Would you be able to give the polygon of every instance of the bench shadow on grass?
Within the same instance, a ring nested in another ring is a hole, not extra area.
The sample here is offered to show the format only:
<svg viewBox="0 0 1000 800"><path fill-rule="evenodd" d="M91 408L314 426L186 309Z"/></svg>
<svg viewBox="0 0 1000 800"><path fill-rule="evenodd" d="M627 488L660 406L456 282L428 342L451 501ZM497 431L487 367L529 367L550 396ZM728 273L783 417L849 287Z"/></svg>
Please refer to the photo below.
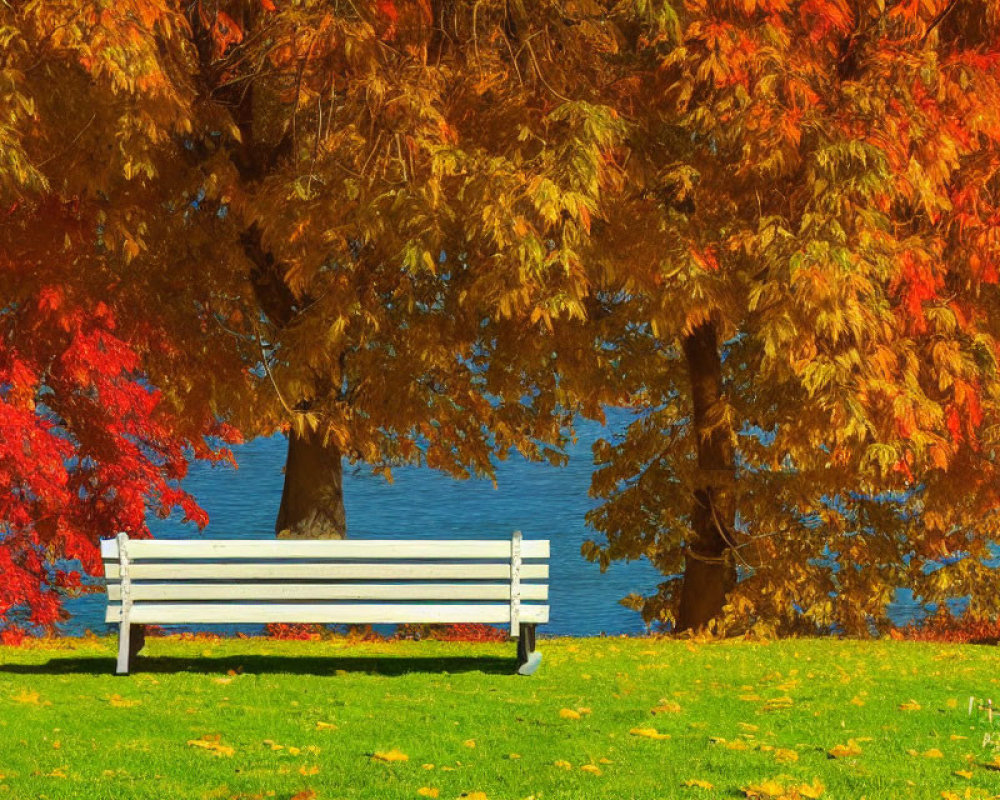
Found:
<svg viewBox="0 0 1000 800"><path fill-rule="evenodd" d="M173 657L139 656L132 660L131 674L153 674L190 673L212 675L226 675L231 670L244 674L336 675L338 671L350 673L366 673L393 676L415 673L448 673L479 672L491 674L516 674L517 664L515 658L481 657L326 657L304 657L264 655L218 657ZM106 656L55 658L43 664L0 664L0 674L69 674L110 675L114 673L115 660Z"/></svg>

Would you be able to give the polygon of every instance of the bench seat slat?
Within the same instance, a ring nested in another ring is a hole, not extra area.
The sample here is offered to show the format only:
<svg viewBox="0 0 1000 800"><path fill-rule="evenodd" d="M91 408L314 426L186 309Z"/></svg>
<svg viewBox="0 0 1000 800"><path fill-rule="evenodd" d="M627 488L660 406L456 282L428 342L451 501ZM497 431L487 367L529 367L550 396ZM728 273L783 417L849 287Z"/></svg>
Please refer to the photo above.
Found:
<svg viewBox="0 0 1000 800"><path fill-rule="evenodd" d="M180 559L264 560L305 559L316 561L335 560L383 560L433 559L456 560L468 559L491 560L509 560L511 556L511 541L457 540L272 540L130 540L128 546L129 559L133 563L145 560ZM522 559L549 559L549 540L525 540L522 544ZM101 542L102 557L107 561L118 561L117 541L110 539Z"/></svg>
<svg viewBox="0 0 1000 800"><path fill-rule="evenodd" d="M268 583L153 583L133 582L131 588L133 601L202 600L495 600L509 600L510 590L509 584L459 584L437 583L378 584ZM543 584L521 584L521 597L526 600L548 600L548 586ZM121 587L116 581L107 585L108 601L118 603L121 599Z"/></svg>
<svg viewBox="0 0 1000 800"><path fill-rule="evenodd" d="M391 624L424 623L504 623L510 620L510 603L500 604L409 605L322 603L299 604L163 603L140 603L132 605L130 620L132 624L290 623ZM522 604L520 618L524 623L541 624L548 622L549 609L547 605ZM118 605L108 606L106 622L119 622L121 611Z"/></svg>
<svg viewBox="0 0 1000 800"><path fill-rule="evenodd" d="M129 565L129 575L133 581L150 580L201 580L218 581L255 579L260 580L432 580L437 579L478 580L510 580L510 563L485 564L481 563L359 563L355 564L260 562L168 563L140 562ZM548 579L548 564L528 564L521 567L521 579ZM105 575L107 579L119 579L118 564L105 562Z"/></svg>

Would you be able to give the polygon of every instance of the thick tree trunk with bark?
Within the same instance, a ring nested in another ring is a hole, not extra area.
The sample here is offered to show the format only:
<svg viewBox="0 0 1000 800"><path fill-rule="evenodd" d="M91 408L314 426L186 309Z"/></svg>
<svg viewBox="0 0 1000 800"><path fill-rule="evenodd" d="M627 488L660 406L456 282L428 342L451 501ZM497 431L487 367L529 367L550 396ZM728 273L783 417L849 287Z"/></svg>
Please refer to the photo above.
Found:
<svg viewBox="0 0 1000 800"><path fill-rule="evenodd" d="M712 620L720 616L727 594L735 584L736 574L731 552L732 532L735 521L734 480L734 458L729 425L722 423L722 367L715 323L705 322L684 339L683 347L689 371L693 404L693 420L700 477L694 492L692 514L692 529L688 544L677 622L678 631L704 629Z"/></svg>
<svg viewBox="0 0 1000 800"><path fill-rule="evenodd" d="M321 434L312 431L302 438L293 431L289 433L289 442L283 491L275 528L278 538L341 539L346 538L346 519L343 498L343 470L340 450L333 445L324 442Z"/></svg>

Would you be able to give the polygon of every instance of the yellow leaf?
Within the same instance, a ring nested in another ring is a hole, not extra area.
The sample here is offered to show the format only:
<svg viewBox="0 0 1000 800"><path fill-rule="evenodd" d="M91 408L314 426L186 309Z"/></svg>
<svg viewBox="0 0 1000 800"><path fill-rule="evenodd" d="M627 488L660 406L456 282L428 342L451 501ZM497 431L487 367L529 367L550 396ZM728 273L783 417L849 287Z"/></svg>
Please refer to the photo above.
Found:
<svg viewBox="0 0 1000 800"><path fill-rule="evenodd" d="M315 791L311 789L305 789L293 795L289 800L314 800L318 797Z"/></svg>
<svg viewBox="0 0 1000 800"><path fill-rule="evenodd" d="M775 760L779 763L792 763L799 760L799 754L795 751L790 749L778 748L774 754Z"/></svg>
<svg viewBox="0 0 1000 800"><path fill-rule="evenodd" d="M854 739L850 739L846 745L839 744L833 747L828 752L831 757L836 758L850 757L860 755L862 751L860 747Z"/></svg>
<svg viewBox="0 0 1000 800"><path fill-rule="evenodd" d="M51 777L64 779L68 778L67 769L69 768L65 766L63 767L55 768L51 772L47 774L47 777Z"/></svg>
<svg viewBox="0 0 1000 800"><path fill-rule="evenodd" d="M630 730L629 733L635 736L657 740L669 739L671 735L667 734L659 733L655 728L643 728L637 727Z"/></svg>
<svg viewBox="0 0 1000 800"><path fill-rule="evenodd" d="M435 767L435 765L431 763L424 763L426 764L422 764L422 769L427 770L433 770Z"/></svg>
<svg viewBox="0 0 1000 800"><path fill-rule="evenodd" d="M338 728L337 724L321 721L316 721L316 730L337 730Z"/></svg>
<svg viewBox="0 0 1000 800"><path fill-rule="evenodd" d="M681 713L681 707L679 704L672 702L661 702L661 704L651 709L651 713L655 714L670 713Z"/></svg>
<svg viewBox="0 0 1000 800"><path fill-rule="evenodd" d="M961 735L955 734L951 734L949 738L953 741L964 740L968 738L968 737Z"/></svg>
<svg viewBox="0 0 1000 800"><path fill-rule="evenodd" d="M24 704L40 705L40 694L36 691L28 691L26 689L11 697L16 702Z"/></svg>
<svg viewBox="0 0 1000 800"><path fill-rule="evenodd" d="M749 732L755 732L759 730L759 726L749 723L743 722L739 722L738 725L742 730Z"/></svg>
<svg viewBox="0 0 1000 800"><path fill-rule="evenodd" d="M851 699L850 704L857 706L865 706L865 701L859 697L856 696Z"/></svg>
<svg viewBox="0 0 1000 800"><path fill-rule="evenodd" d="M516 760L521 758L520 754L516 753L511 753L506 757L510 760Z"/></svg>
<svg viewBox="0 0 1000 800"><path fill-rule="evenodd" d="M562 708L559 713L560 717L566 719L578 720L581 719L581 714L574 710L566 708Z"/></svg>
<svg viewBox="0 0 1000 800"><path fill-rule="evenodd" d="M409 756L395 748L388 751L378 751L373 754L372 759L388 763L397 762L404 762L409 760Z"/></svg>
<svg viewBox="0 0 1000 800"><path fill-rule="evenodd" d="M315 775L319 774L320 770L319 766L315 765L308 767L304 765L299 768L299 773L305 776Z"/></svg>
<svg viewBox="0 0 1000 800"><path fill-rule="evenodd" d="M297 747L293 746L288 746L287 751L290 755L296 756L301 753L301 749Z"/></svg>
<svg viewBox="0 0 1000 800"><path fill-rule="evenodd" d="M784 785L772 779L768 779L758 784L752 784L742 789L743 793L749 798L779 798L785 795L785 789Z"/></svg>
<svg viewBox="0 0 1000 800"><path fill-rule="evenodd" d="M474 792L467 792L462 794L461 797L465 800L488 800L487 795L483 792L476 791Z"/></svg>
<svg viewBox="0 0 1000 800"><path fill-rule="evenodd" d="M567 761L559 759L553 762L553 766L567 770L572 770L572 765Z"/></svg>
<svg viewBox="0 0 1000 800"><path fill-rule="evenodd" d="M440 792L438 788L422 787L417 790L417 794L423 797L436 798L439 796Z"/></svg>
<svg viewBox="0 0 1000 800"><path fill-rule="evenodd" d="M581 715L588 715L592 713L592 709L589 707L577 707L576 711Z"/></svg>
<svg viewBox="0 0 1000 800"><path fill-rule="evenodd" d="M938 759L944 757L944 755L940 749L935 748L931 748L924 752L923 756L927 758L933 758Z"/></svg>
<svg viewBox="0 0 1000 800"><path fill-rule="evenodd" d="M141 704L140 700L122 698L119 694L114 694L109 697L109 702L113 707L122 708L130 708Z"/></svg>
<svg viewBox="0 0 1000 800"><path fill-rule="evenodd" d="M586 764L579 767L583 771L598 776L602 774L600 768L595 765L591 764Z"/></svg>
<svg viewBox="0 0 1000 800"><path fill-rule="evenodd" d="M468 739L463 742L464 746L473 750L476 746L476 741L473 739Z"/></svg>
<svg viewBox="0 0 1000 800"><path fill-rule="evenodd" d="M746 742L742 740L735 740L733 741L724 743L724 747L731 750L738 751L745 751L750 749Z"/></svg>
<svg viewBox="0 0 1000 800"><path fill-rule="evenodd" d="M953 774L960 777L967 779L971 779L973 776L973 772L966 770L956 770Z"/></svg>
<svg viewBox="0 0 1000 800"><path fill-rule="evenodd" d="M689 779L683 782L684 786L700 788L710 790L714 788L714 784L704 780L698 779Z"/></svg>
<svg viewBox="0 0 1000 800"><path fill-rule="evenodd" d="M795 787L799 795L810 800L816 800L825 792L825 786L820 782L818 778L815 778L811 784L802 784Z"/></svg>
<svg viewBox="0 0 1000 800"><path fill-rule="evenodd" d="M741 695L739 699L743 701L752 702L760 700L759 695L751 693L752 694L747 694Z"/></svg>
<svg viewBox="0 0 1000 800"><path fill-rule="evenodd" d="M921 710L921 705L915 700L912 699L904 703L899 706L899 710L906 711L917 711Z"/></svg>
<svg viewBox="0 0 1000 800"><path fill-rule="evenodd" d="M222 744L217 735L207 735L199 739L186 741L188 746L194 747L206 750L216 756L232 757L235 752L234 748L227 745Z"/></svg>
<svg viewBox="0 0 1000 800"><path fill-rule="evenodd" d="M946 704L949 709L954 709L958 707L958 700L953 698L948 699Z"/></svg>

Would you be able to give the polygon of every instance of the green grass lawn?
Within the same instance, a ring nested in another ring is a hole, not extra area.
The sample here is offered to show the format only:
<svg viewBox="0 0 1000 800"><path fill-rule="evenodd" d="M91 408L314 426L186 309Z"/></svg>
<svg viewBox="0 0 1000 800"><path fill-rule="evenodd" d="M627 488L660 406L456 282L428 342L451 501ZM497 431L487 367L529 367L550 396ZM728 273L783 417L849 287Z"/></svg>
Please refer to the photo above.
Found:
<svg viewBox="0 0 1000 800"><path fill-rule="evenodd" d="M129 677L112 676L115 641L102 639L45 642L24 648L0 648L0 798L157 798L280 798L475 798L502 799L804 797L841 798L974 798L1000 796L1000 741L1000 713L994 730L983 710L969 711L969 698L1000 700L1000 651L996 647L826 640L703 643L642 639L542 640L543 663L535 677L514 676L513 645L396 642L152 639ZM375 754L408 756L384 761Z"/></svg>

